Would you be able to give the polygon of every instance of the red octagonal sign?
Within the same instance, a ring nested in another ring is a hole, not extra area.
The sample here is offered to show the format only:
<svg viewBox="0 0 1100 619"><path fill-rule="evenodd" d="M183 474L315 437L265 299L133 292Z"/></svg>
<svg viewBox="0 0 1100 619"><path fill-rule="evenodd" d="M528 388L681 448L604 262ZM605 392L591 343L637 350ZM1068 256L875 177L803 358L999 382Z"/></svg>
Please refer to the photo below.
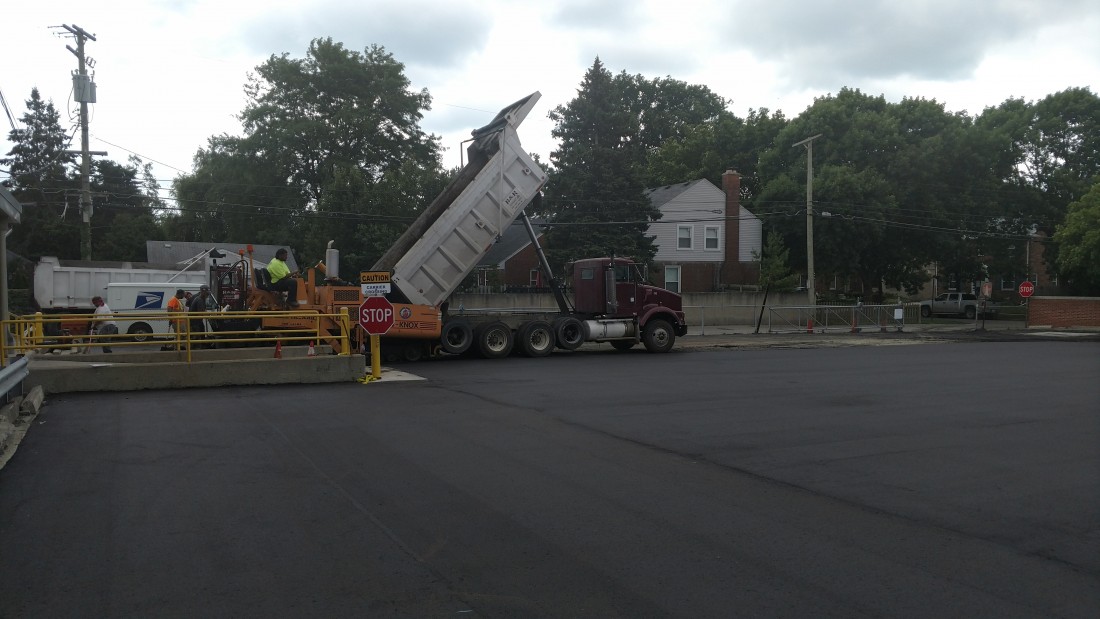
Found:
<svg viewBox="0 0 1100 619"><path fill-rule="evenodd" d="M385 335L394 323L394 313L392 304L383 297L367 297L359 307L359 323L369 335Z"/></svg>
<svg viewBox="0 0 1100 619"><path fill-rule="evenodd" d="M1034 284L1029 281L1025 281L1020 283L1018 290L1019 295L1023 298L1027 298L1032 296L1034 292Z"/></svg>

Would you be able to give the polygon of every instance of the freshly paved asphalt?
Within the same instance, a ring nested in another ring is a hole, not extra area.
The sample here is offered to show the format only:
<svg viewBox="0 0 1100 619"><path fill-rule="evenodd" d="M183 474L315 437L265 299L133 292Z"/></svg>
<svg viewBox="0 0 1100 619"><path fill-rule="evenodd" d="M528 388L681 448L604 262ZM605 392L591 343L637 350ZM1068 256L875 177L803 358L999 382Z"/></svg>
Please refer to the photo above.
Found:
<svg viewBox="0 0 1100 619"><path fill-rule="evenodd" d="M1038 341L822 348L717 349L656 355L589 351L536 360L448 360L405 366L426 381L320 386L250 387L54 396L0 479L0 617L86 616L641 617L1097 617L1100 602L1100 344Z"/></svg>

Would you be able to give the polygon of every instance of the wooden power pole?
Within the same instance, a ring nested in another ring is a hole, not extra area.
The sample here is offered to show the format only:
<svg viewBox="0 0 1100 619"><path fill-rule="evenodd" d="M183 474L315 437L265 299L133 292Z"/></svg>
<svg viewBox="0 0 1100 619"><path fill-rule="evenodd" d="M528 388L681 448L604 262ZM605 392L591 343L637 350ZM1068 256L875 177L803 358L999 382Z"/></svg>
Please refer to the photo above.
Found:
<svg viewBox="0 0 1100 619"><path fill-rule="evenodd" d="M73 85L74 99L80 103L81 153L81 180L80 209L82 217L81 240L80 254L82 260L92 260L91 239L91 220L93 209L90 186L90 172L91 156L95 154L106 155L105 151L93 153L89 150L88 103L96 103L95 84L88 73L89 65L94 67L94 60L86 57L84 49L86 40L96 41L96 37L75 25L62 25L77 41L76 49L66 44L67 49L78 58L78 70L73 75Z"/></svg>

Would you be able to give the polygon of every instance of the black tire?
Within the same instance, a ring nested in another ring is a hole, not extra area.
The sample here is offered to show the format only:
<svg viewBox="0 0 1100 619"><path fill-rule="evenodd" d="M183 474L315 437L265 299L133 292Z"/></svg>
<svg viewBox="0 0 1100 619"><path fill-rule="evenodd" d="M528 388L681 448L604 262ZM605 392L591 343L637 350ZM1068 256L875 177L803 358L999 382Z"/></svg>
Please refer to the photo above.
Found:
<svg viewBox="0 0 1100 619"><path fill-rule="evenodd" d="M584 330L583 325L580 320L574 317L563 317L554 321L554 333L557 346L565 350L575 350L581 346L585 340Z"/></svg>
<svg viewBox="0 0 1100 619"><path fill-rule="evenodd" d="M671 350L675 342L676 334L671 325L668 321L661 319L656 319L648 322L644 327L642 340L648 352L653 353L663 353Z"/></svg>
<svg viewBox="0 0 1100 619"><path fill-rule="evenodd" d="M931 308L926 306L922 306L920 310L921 317L927 318L931 317L932 313Z"/></svg>
<svg viewBox="0 0 1100 619"><path fill-rule="evenodd" d="M133 341L138 342L144 342L149 341L153 332L152 328L147 323L141 322L136 322L130 326L127 332Z"/></svg>
<svg viewBox="0 0 1100 619"><path fill-rule="evenodd" d="M974 319L976 316L976 308L973 306L967 306L964 311L965 318L970 319Z"/></svg>
<svg viewBox="0 0 1100 619"><path fill-rule="evenodd" d="M633 340L614 340L609 343L617 350L624 351L629 350L635 346L637 342Z"/></svg>
<svg viewBox="0 0 1100 619"><path fill-rule="evenodd" d="M475 331L474 338L477 344L477 350L482 357L488 359L497 359L506 357L511 353L514 343L514 338L511 328L503 322L491 322L479 326Z"/></svg>
<svg viewBox="0 0 1100 619"><path fill-rule="evenodd" d="M533 358L546 356L552 353L555 345L555 338L553 327L545 321L533 321L522 324L517 333L516 342L519 352L524 356Z"/></svg>
<svg viewBox="0 0 1100 619"><path fill-rule="evenodd" d="M441 346L444 351L450 354L462 354L469 350L473 342L473 330L469 323L464 320L451 320L444 324L441 331Z"/></svg>
<svg viewBox="0 0 1100 619"><path fill-rule="evenodd" d="M419 342L406 342L400 352L402 360L406 362L417 362L423 359L425 355L425 348L423 344Z"/></svg>

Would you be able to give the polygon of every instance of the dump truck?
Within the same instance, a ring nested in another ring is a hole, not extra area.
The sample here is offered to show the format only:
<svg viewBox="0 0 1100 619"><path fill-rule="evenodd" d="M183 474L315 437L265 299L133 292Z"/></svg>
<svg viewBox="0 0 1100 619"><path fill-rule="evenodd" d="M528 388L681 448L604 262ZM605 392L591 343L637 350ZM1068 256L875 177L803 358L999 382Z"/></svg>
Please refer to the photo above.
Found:
<svg viewBox="0 0 1100 619"><path fill-rule="evenodd" d="M76 315L69 321L47 323L47 335L82 335L88 333L89 321L81 319L79 315L92 313L95 309L91 301L96 296L107 298L112 311L123 312L136 309L162 312L164 304L171 295L164 296L163 291L167 288L192 288L207 282L208 275L203 263L197 261L183 267L140 262L125 262L65 260L43 255L35 265L32 278L32 285L34 308L46 315L55 314ZM120 331L140 340L155 332L151 322L136 319L119 323ZM144 297L145 301L140 307L135 304L126 305L118 303L121 298L111 300L109 290L122 288L132 288L133 295L125 295L131 300ZM159 306L154 307L150 302L155 297Z"/></svg>
<svg viewBox="0 0 1100 619"><path fill-rule="evenodd" d="M548 355L556 348L574 350L586 342L606 342L619 349L628 349L640 343L650 352L667 352L687 329L680 295L646 283L643 266L627 258L611 256L574 261L572 299L567 296L564 285L552 272L524 209L539 194L548 176L524 150L515 131L541 96L537 91L502 109L489 124L473 131L467 151L468 161L456 177L370 269L388 275L390 290L383 295L393 308L394 324L380 340L382 353L389 359L416 360L433 355L475 352L486 358L505 357L513 351L532 357ZM515 220L522 219L555 297L557 310L451 311L448 300ZM325 259L299 277L293 297L299 311L333 315L348 309L356 324L364 288L340 277L338 251L329 244ZM243 254L240 261L215 274L214 290L224 301L240 281L247 287L238 295L235 308L255 312L285 309L288 301L267 286L265 269L256 267ZM263 329L309 328L315 320L273 312L258 325ZM326 318L321 325L334 337L326 342L339 352L338 329L335 318ZM359 329L352 345L362 350L369 340Z"/></svg>

